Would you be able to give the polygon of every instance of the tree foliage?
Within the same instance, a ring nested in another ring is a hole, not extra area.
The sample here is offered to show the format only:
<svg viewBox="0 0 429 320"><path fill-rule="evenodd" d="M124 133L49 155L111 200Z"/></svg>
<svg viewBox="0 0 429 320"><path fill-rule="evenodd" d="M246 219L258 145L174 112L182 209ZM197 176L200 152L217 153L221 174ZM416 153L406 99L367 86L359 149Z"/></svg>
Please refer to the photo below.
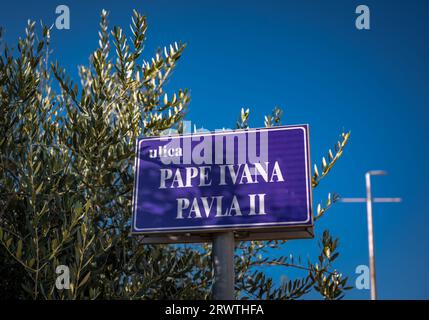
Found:
<svg viewBox="0 0 429 320"><path fill-rule="evenodd" d="M108 28L108 12L102 11L100 24L99 45L90 58L90 65L79 69L79 86L59 64L50 62L50 29L46 26L38 36L33 22L29 22L15 52L5 44L0 59L0 210L0 289L2 297L41 299L98 299L209 298L213 275L210 244L194 245L141 245L139 237L130 236L131 199L133 183L134 142L138 136L156 135L173 128L180 130L190 99L187 88L167 93L165 87L186 45L175 43L156 52L153 58L143 59L143 52L147 25L145 17L134 11L129 38L120 27ZM321 255L316 263L299 261L277 254L275 258L268 258L267 250L284 250L284 241L257 241L236 243L236 291L239 298L296 299L315 289L326 299L335 299L343 296L347 278L343 278L331 265L337 257L337 243L326 230L321 241ZM305 270L307 276L277 285L264 272L265 264ZM342 135L333 153L329 150L328 161L322 160L323 173L319 174L315 166L313 188L327 175L341 154L350 136L346 133ZM56 267L63 264L70 268L71 285L69 290L59 290L55 288ZM267 127L281 124L282 109L277 108L264 120ZM243 110L237 122L237 128L248 128L249 110ZM318 215L322 216L337 198L329 196L325 207L318 206Z"/></svg>

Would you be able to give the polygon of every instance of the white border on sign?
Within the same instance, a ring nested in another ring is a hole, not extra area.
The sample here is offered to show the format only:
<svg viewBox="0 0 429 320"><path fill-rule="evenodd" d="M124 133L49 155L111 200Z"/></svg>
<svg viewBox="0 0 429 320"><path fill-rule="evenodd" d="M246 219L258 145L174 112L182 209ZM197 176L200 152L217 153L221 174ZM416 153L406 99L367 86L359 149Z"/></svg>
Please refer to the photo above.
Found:
<svg viewBox="0 0 429 320"><path fill-rule="evenodd" d="M299 125L265 128L257 128L215 132L197 134L177 135L173 136L153 137L141 138L137 140L136 147L136 153L134 171L135 177L134 181L133 204L133 210L132 214L133 224L132 233L145 233L168 232L172 230L180 230L180 232L193 231L197 231L201 229L211 229L220 230L224 228L228 229L236 227L259 227L276 225L277 226L294 224L298 227L300 223L305 224L312 220L311 212L312 210L311 205L312 201L311 196L311 187L309 177L309 165L308 153L310 152L309 143L309 128L308 123L304 125ZM248 133L250 132L292 130L298 130L298 129L302 130L304 134L304 148L306 167L305 165L306 185L307 207L307 216L306 220L302 221L274 222L253 223L241 224L217 225L209 225L177 227L155 228L137 228L137 204L139 179L139 175L135 174L139 172L140 162L140 156L141 144L147 140L161 140L159 141L188 137L193 137L210 136L232 134Z"/></svg>

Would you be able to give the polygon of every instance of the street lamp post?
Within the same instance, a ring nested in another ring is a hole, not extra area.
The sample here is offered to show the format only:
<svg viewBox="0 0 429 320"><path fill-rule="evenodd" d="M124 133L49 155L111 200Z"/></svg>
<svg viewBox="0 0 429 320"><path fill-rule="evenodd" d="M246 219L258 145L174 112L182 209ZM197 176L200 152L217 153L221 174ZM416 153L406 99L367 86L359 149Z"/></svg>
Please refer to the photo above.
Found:
<svg viewBox="0 0 429 320"><path fill-rule="evenodd" d="M373 209L372 211L373 202L389 203L393 203L402 202L401 198L373 198L371 188L371 176L387 175L387 171L377 170L368 171L365 175L366 189L366 198L344 198L340 199L341 202L348 203L361 203L366 202L367 212L368 239L369 258L370 270L370 276L371 300L376 300L377 298L376 280L375 263L374 235L373 222Z"/></svg>

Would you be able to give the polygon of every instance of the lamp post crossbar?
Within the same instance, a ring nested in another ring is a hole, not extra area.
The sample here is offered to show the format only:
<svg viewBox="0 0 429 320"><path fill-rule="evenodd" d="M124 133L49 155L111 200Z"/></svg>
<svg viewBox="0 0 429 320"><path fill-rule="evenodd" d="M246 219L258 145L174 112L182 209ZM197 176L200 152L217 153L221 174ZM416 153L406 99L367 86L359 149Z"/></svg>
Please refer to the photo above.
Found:
<svg viewBox="0 0 429 320"><path fill-rule="evenodd" d="M373 198L373 202L376 203L399 203L403 200L400 198ZM339 202L348 203L366 203L368 199L364 198L341 198L340 197Z"/></svg>

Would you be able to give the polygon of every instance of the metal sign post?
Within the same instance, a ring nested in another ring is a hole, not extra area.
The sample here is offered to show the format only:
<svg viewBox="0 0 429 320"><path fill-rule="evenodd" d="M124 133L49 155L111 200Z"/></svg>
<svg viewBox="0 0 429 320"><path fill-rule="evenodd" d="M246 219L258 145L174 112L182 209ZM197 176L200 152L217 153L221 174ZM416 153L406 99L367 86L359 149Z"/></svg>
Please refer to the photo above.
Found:
<svg viewBox="0 0 429 320"><path fill-rule="evenodd" d="M299 125L231 131L207 132L188 135L179 135L141 138L136 141L135 177L133 204L132 233L140 235L143 244L212 242L212 255L214 275L212 290L213 298L219 300L234 300L234 259L235 241L314 238L313 222L309 135L309 125Z"/></svg>
<svg viewBox="0 0 429 320"><path fill-rule="evenodd" d="M213 236L212 252L212 257L214 273L214 281L212 289L213 299L218 300L234 300L234 252L235 246L234 235L232 231L216 234Z"/></svg>
<svg viewBox="0 0 429 320"><path fill-rule="evenodd" d="M366 198L344 198L340 199L341 202L348 203L366 203L367 209L368 240L369 257L370 269L370 276L371 300L376 300L377 298L376 282L375 261L374 237L373 224L373 217L372 206L373 202L386 203L397 203L403 200L400 198L373 198L371 188L371 175L386 175L387 172L379 170L372 170L374 171L369 171L365 174L366 190Z"/></svg>

